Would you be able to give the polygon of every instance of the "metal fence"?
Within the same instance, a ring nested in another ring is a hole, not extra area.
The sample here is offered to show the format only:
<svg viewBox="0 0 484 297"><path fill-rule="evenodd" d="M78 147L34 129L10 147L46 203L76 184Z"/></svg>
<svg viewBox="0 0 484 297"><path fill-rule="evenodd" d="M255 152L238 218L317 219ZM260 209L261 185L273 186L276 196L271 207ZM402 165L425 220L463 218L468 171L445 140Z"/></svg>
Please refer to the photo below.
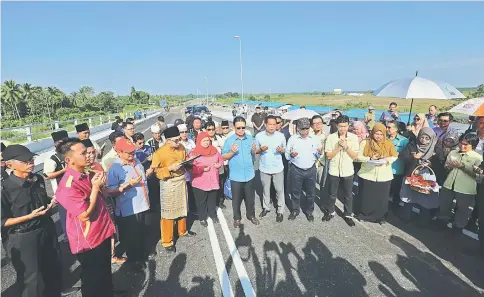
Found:
<svg viewBox="0 0 484 297"><path fill-rule="evenodd" d="M87 122L90 128L113 122L115 117L118 113L115 114L103 115L84 118L71 120L59 121L46 123L32 124L16 127L5 128L0 130L2 135L2 140L11 141L22 139L26 139L26 142L32 142L32 141L44 138L48 138L52 132L59 130L74 131L77 124ZM134 117L134 113L130 112L125 113L125 118ZM151 114L157 111L150 111L145 114ZM3 137L3 136L7 135L7 137Z"/></svg>

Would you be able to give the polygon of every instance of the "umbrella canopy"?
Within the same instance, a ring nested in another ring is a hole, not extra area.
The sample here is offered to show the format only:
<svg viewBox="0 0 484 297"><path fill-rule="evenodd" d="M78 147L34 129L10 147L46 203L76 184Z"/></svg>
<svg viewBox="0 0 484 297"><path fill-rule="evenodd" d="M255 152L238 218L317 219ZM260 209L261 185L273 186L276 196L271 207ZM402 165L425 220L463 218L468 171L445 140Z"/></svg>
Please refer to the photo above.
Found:
<svg viewBox="0 0 484 297"><path fill-rule="evenodd" d="M311 118L315 115L318 115L318 113L312 110L304 109L295 109L297 110L292 110L287 112L282 115L282 119L289 120L294 121L292 120L297 120L301 118Z"/></svg>
<svg viewBox="0 0 484 297"><path fill-rule="evenodd" d="M453 86L447 83L441 82L437 82L420 77L416 76L411 78L395 80L387 83L374 92L374 96L387 97L395 97L409 99L451 99L466 98L463 94Z"/></svg>
<svg viewBox="0 0 484 297"><path fill-rule="evenodd" d="M481 98L475 98L467 100L463 102L452 108L449 112L467 114L467 115L480 116L484 116L484 97L479 97Z"/></svg>

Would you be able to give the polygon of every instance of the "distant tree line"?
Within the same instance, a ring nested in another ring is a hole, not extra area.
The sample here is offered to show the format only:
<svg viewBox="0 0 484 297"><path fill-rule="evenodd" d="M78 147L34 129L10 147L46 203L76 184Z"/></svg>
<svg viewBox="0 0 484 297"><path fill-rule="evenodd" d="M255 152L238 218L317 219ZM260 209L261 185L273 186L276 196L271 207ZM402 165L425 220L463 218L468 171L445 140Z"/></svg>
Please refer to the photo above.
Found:
<svg viewBox="0 0 484 297"><path fill-rule="evenodd" d="M35 86L29 83L19 84L12 80L7 80L1 86L1 111L2 127L19 126L28 123L37 123L48 122L54 120L65 120L91 116L121 112L126 106L130 106L134 108L145 108L151 105L159 106L160 100L164 99L173 105L176 101L187 100L181 96L173 96L151 95L146 92L139 90L132 87L129 95L119 96L109 91L103 91L96 94L93 88L88 86L83 86L77 91L67 94L56 87L52 86L47 87Z"/></svg>

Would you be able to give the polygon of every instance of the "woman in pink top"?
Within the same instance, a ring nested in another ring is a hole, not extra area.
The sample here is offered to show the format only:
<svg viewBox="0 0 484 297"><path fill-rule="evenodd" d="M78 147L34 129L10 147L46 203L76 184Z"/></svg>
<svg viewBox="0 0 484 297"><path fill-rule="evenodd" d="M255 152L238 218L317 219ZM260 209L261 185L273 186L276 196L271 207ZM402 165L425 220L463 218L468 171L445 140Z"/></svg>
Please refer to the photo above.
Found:
<svg viewBox="0 0 484 297"><path fill-rule="evenodd" d="M207 132L202 132L197 135L196 146L190 154L190 157L202 156L194 160L192 170L192 185L198 212L200 224L205 227L207 226L207 215L211 217L214 223L218 222L216 215L216 205L217 195L219 188L219 169L223 164L224 161L221 155L214 146L211 145L210 137Z"/></svg>

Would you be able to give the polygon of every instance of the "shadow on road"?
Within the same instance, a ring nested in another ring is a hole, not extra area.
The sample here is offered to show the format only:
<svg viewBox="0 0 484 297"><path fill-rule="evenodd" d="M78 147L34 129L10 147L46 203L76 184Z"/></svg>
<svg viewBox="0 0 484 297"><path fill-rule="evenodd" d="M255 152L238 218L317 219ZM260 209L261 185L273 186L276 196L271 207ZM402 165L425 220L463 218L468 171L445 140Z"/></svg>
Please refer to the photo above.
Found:
<svg viewBox="0 0 484 297"><path fill-rule="evenodd" d="M381 264L374 261L369 261L369 267L381 283L379 286L380 291L387 297L391 297L444 296L464 296L468 297L475 296L482 296L477 290L461 280L458 276L443 265L441 261L431 254L421 251L411 244L398 236L391 236L389 241L401 249L406 255L398 255L396 263L400 269L400 273L418 289L416 290L407 290L400 284L388 269Z"/></svg>

